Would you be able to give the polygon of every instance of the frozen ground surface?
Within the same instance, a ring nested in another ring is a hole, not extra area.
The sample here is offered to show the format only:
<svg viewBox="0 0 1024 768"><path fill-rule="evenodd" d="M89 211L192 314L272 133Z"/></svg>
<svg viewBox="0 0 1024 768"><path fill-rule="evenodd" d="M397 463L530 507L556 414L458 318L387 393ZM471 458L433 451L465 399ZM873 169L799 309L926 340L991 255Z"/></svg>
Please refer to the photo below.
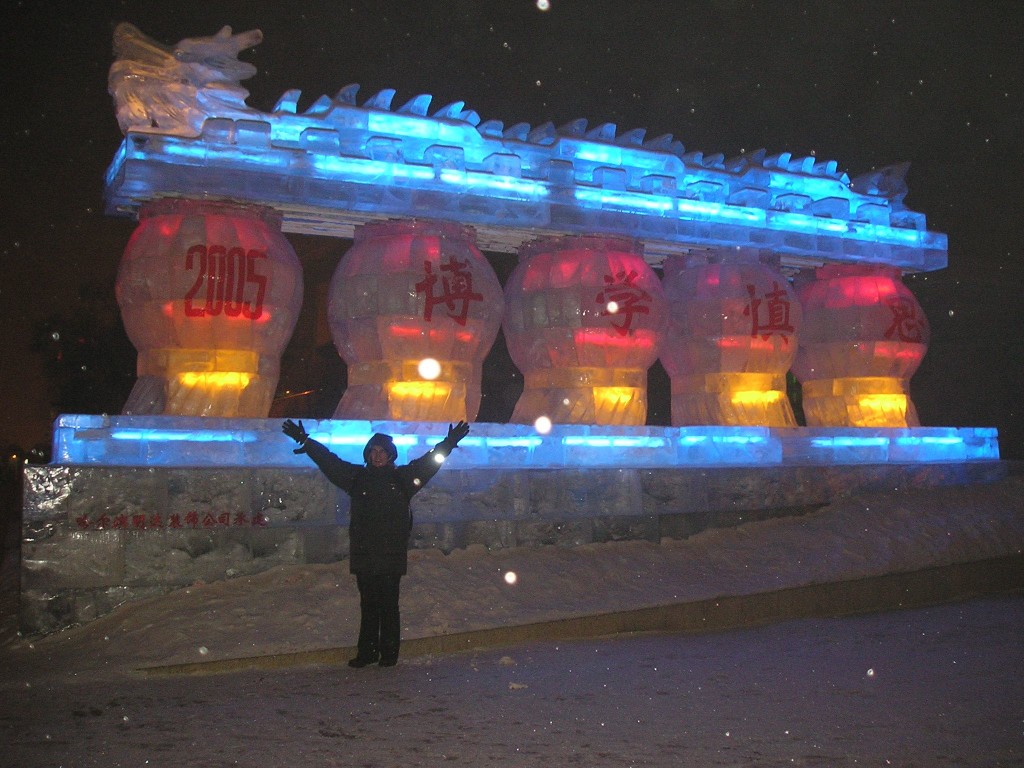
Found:
<svg viewBox="0 0 1024 768"><path fill-rule="evenodd" d="M568 642L541 641L488 651L406 658L393 670L323 666L190 677L152 678L137 673L138 667L352 645L358 614L354 584L343 564L277 569L258 576L189 587L159 599L133 604L86 626L36 640L15 637L7 624L0 659L0 766L397 766L450 764L476 766L782 766L1024 766L1024 598L1008 594L931 608L838 619L801 620L713 636L637 635ZM579 547L413 553L402 596L404 636L410 638L836 581L1018 554L1024 546L1024 478L1017 475L995 484L857 496L806 516L757 522L657 544L634 542Z"/></svg>
<svg viewBox="0 0 1024 768"><path fill-rule="evenodd" d="M717 635L689 636L645 635L558 644L540 642L494 651L404 661L395 669L330 667L137 681L115 676L76 682L73 677L31 685L15 679L5 692L0 725L7 748L3 766L274 766L874 766L1020 766L1024 758L1021 631L1024 627L1024 601L1020 597L982 600L915 611L832 620L807 620Z"/></svg>

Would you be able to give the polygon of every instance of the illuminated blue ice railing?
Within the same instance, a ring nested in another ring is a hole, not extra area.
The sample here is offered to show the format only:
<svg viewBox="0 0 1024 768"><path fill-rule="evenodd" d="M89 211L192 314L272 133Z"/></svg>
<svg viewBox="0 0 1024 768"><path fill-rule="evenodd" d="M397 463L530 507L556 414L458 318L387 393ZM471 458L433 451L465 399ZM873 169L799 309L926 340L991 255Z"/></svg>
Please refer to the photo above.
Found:
<svg viewBox="0 0 1024 768"><path fill-rule="evenodd" d="M258 143L223 119L212 119L198 138L146 134L125 140L107 174L108 213L133 213L144 201L168 195L214 197L274 206L282 212L284 231L350 237L356 224L382 217L429 217L473 225L485 250L514 251L522 241L543 233L618 234L644 240L649 258L685 247L762 247L790 257L829 261L887 263L909 270L932 270L946 267L947 237L927 230L924 215L896 207L888 198L857 193L846 178L759 165L766 159L750 157L729 169L672 154L641 160L612 146L595 145L559 135L550 144L536 145L479 138L464 146L437 147L418 137L397 135L400 125L377 121L391 135L365 135L340 155L270 141L270 126ZM372 148L374 141L394 142L402 148L379 156ZM615 161L634 164L612 167L596 164ZM584 144L595 146L602 152L586 154ZM507 157L508 168L494 158ZM650 169L656 159L663 167Z"/></svg>
<svg viewBox="0 0 1024 768"><path fill-rule="evenodd" d="M994 428L835 429L813 428L774 429L753 427L610 427L557 424L545 435L526 425L477 423L448 460L455 469L535 469L646 468L911 463L999 460L998 435ZM311 467L308 457L293 454L294 443L282 434L280 419L215 419L160 416L116 416L62 415L54 425L53 465L216 467ZM448 424L325 420L303 420L310 434L347 460L362 463L362 449L373 432L393 434L401 464L427 451L445 436Z"/></svg>

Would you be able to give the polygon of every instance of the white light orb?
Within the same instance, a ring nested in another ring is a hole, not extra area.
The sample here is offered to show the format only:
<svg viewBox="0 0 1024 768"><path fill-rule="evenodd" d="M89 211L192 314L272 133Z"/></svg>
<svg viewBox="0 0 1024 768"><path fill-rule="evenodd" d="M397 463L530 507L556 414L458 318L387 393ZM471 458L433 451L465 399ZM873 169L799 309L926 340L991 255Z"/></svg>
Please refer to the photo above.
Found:
<svg viewBox="0 0 1024 768"><path fill-rule="evenodd" d="M550 433L552 427L552 423L549 417L545 416L540 416L534 423L534 427L537 433L542 434L546 434Z"/></svg>
<svg viewBox="0 0 1024 768"><path fill-rule="evenodd" d="M504 574L504 579L507 584L512 585L516 583L517 579L516 573L512 571L509 571Z"/></svg>
<svg viewBox="0 0 1024 768"><path fill-rule="evenodd" d="M617 302L613 301L609 301L606 306L606 310L608 314L616 314L619 310L619 306Z"/></svg>
<svg viewBox="0 0 1024 768"><path fill-rule="evenodd" d="M441 374L441 365L435 358L425 358L418 363L418 372L421 377L426 380L435 380Z"/></svg>

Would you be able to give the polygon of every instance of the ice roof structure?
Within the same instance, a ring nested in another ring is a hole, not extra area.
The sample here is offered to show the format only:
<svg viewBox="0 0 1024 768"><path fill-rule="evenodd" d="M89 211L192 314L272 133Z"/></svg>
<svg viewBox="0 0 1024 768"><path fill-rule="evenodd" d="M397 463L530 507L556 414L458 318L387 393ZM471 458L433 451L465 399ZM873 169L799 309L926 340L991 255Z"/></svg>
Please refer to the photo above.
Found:
<svg viewBox="0 0 1024 768"><path fill-rule="evenodd" d="M110 85L125 138L106 174L107 213L134 216L145 201L173 195L268 205L283 213L283 231L351 238L356 225L382 218L431 218L473 225L481 249L512 253L524 242L547 234L596 234L627 236L642 241L646 260L656 265L668 254L723 247L760 248L780 255L783 266L798 268L830 263L868 263L894 265L905 272L937 270L947 266L947 236L927 230L925 216L904 207L906 165L892 166L852 180L834 162L760 150L732 158L690 151L669 134L648 139L643 129L621 131L611 122L591 127L582 118L560 127L484 120L461 100L431 111L432 96L422 94L394 107L395 90L382 90L359 104L356 84L317 99L299 114L299 90L286 91L269 114L249 107L239 81L256 73L253 66L237 60L237 53L262 41L259 30L234 35L228 26L212 37L185 39L173 47L163 46L125 23L115 32L116 63L111 67Z"/></svg>

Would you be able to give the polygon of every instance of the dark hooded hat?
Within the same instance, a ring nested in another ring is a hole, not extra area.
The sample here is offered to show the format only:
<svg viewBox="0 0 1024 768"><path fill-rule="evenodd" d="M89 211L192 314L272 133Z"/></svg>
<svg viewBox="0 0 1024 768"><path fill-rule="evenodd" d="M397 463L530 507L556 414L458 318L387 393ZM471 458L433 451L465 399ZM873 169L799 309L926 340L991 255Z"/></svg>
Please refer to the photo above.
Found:
<svg viewBox="0 0 1024 768"><path fill-rule="evenodd" d="M364 462L368 464L371 450L374 446L379 446L385 450L390 457L391 464L397 460L398 452L391 436L383 433L375 433L368 441L363 451Z"/></svg>

